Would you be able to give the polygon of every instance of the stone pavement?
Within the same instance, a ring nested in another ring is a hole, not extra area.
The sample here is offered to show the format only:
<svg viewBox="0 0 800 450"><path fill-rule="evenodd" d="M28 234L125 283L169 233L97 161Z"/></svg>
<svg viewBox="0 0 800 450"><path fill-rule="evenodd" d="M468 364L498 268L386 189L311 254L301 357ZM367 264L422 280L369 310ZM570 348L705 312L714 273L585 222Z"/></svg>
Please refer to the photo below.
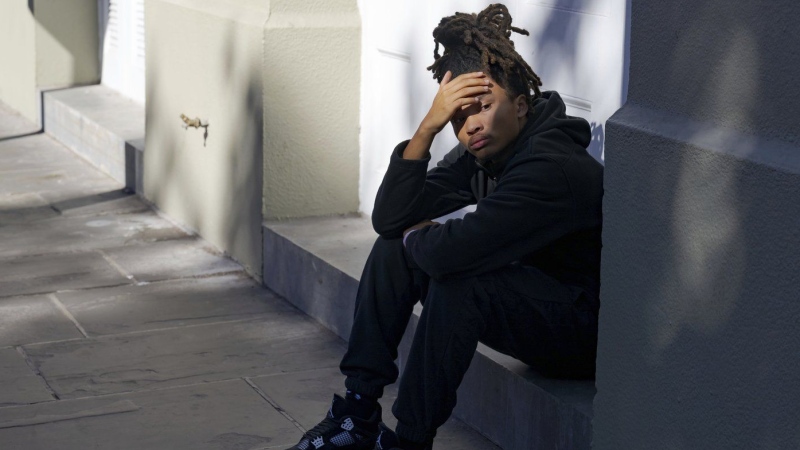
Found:
<svg viewBox="0 0 800 450"><path fill-rule="evenodd" d="M296 443L302 431L316 424L326 412L333 393L344 389L337 367L346 343L244 274L240 266L203 241L153 212L135 196L122 192L122 186L86 163L46 134L36 133L36 127L0 105L0 449L280 449ZM440 430L437 448L472 450L498 448L459 421L451 420ZM390 410L393 389L389 389L383 403L385 421L394 426Z"/></svg>

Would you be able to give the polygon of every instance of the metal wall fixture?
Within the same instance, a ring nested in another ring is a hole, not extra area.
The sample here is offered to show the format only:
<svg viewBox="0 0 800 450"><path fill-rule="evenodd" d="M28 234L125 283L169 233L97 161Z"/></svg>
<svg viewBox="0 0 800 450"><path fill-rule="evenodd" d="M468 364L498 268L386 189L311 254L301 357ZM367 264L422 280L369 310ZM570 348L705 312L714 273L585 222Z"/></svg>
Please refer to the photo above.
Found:
<svg viewBox="0 0 800 450"><path fill-rule="evenodd" d="M209 124L207 120L203 120L198 117L191 119L187 116L185 114L181 114L180 117L184 123L181 127L187 130L189 127L198 128L204 128L204 135L203 133L204 141L204 147L206 146L206 142L208 135L208 130Z"/></svg>

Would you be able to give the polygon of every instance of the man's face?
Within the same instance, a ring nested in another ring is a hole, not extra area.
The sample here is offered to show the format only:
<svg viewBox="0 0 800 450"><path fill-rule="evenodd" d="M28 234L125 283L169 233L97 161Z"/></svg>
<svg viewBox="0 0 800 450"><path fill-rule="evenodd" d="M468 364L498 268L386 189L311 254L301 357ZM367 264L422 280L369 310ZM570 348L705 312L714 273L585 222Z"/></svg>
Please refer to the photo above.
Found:
<svg viewBox="0 0 800 450"><path fill-rule="evenodd" d="M515 140L525 124L528 107L525 97L521 95L514 99L509 99L506 90L490 79L490 88L489 92L478 97L481 101L456 112L451 119L451 124L458 139L481 163L490 160L499 154Z"/></svg>

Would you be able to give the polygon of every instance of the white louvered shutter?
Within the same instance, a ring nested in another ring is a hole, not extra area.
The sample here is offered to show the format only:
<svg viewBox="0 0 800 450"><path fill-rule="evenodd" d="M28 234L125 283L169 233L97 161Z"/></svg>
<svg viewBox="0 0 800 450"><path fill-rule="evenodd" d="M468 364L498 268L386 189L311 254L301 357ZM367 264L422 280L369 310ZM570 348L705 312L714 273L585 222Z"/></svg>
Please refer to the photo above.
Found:
<svg viewBox="0 0 800 450"><path fill-rule="evenodd" d="M144 0L99 0L100 4L99 9L101 16L101 28L105 24L102 59L103 63L102 83L141 103L145 103L145 15Z"/></svg>

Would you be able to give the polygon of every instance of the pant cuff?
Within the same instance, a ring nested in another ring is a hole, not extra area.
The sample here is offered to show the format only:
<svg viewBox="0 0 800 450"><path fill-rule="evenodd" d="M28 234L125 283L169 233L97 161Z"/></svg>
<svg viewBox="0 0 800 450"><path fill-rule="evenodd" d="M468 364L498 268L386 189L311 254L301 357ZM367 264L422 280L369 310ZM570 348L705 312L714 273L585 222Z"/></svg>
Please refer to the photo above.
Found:
<svg viewBox="0 0 800 450"><path fill-rule="evenodd" d="M411 427L399 422L398 421L396 429L396 434L403 439L414 442L423 444L431 442L435 436L435 431L431 433L423 429Z"/></svg>
<svg viewBox="0 0 800 450"><path fill-rule="evenodd" d="M349 390L359 394L377 399L382 397L384 389L382 386L376 386L370 385L360 380L348 376L345 380L345 387Z"/></svg>

